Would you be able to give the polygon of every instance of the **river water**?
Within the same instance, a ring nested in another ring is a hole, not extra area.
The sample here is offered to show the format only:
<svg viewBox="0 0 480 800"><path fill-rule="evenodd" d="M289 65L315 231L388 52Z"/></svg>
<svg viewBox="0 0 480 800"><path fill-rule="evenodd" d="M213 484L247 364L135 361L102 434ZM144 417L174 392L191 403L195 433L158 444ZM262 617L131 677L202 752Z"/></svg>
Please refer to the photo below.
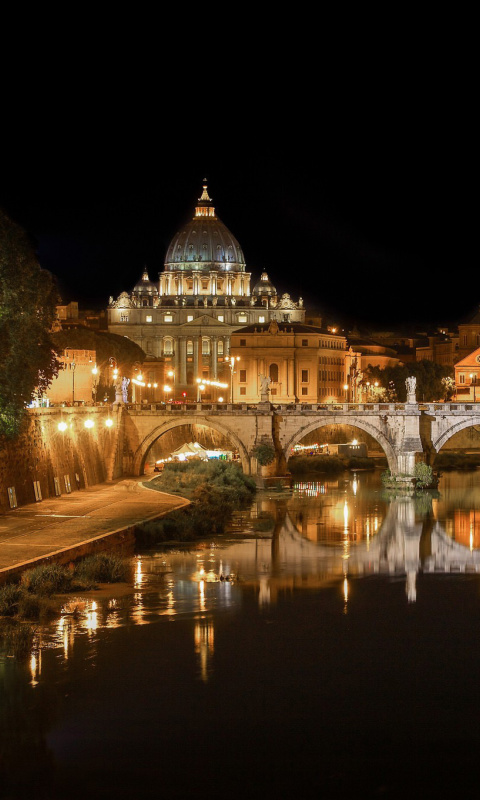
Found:
<svg viewBox="0 0 480 800"><path fill-rule="evenodd" d="M133 587L89 594L76 617L68 614L39 630L38 646L25 662L0 653L0 798L268 798L442 797L479 795L480 697L480 493L478 472L444 473L437 495L391 499L383 495L378 473L345 473L334 479L316 478L295 483L292 492L258 494L250 511L240 514L226 537L173 550L142 552L132 559Z"/></svg>

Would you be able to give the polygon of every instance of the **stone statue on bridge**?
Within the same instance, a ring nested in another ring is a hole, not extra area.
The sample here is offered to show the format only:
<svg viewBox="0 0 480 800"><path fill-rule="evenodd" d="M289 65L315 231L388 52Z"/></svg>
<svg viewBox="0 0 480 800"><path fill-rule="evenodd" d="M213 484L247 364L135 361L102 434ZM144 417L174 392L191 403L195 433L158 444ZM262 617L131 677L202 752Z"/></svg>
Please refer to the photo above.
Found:
<svg viewBox="0 0 480 800"><path fill-rule="evenodd" d="M271 382L271 378L263 374L259 374L260 384L260 392L262 401L268 400L269 386Z"/></svg>
<svg viewBox="0 0 480 800"><path fill-rule="evenodd" d="M407 378L405 382L407 391L407 403L416 403L416 377L412 376Z"/></svg>

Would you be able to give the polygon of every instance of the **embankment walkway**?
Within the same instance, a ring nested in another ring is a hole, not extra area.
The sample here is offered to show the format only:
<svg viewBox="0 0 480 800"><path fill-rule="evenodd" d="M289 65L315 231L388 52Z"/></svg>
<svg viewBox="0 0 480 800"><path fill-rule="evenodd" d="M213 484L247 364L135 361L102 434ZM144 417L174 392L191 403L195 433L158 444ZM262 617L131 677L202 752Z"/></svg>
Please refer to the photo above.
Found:
<svg viewBox="0 0 480 800"><path fill-rule="evenodd" d="M74 559L91 551L95 543L102 544L101 540L116 536L120 540L133 530L134 525L160 516L188 504L187 500L147 488L141 484L149 480L143 476L135 479L120 479L111 483L98 485L12 510L0 516L0 584L22 571L50 558L64 562Z"/></svg>

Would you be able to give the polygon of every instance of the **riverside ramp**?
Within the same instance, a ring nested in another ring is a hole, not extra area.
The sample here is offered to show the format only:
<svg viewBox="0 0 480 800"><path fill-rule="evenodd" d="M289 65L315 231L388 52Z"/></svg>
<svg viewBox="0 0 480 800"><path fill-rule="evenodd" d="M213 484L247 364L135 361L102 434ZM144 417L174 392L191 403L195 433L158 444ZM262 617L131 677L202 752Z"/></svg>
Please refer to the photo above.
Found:
<svg viewBox="0 0 480 800"><path fill-rule="evenodd" d="M48 561L67 563L87 554L133 542L133 532L135 525L160 517L190 502L184 499L148 488L148 479L143 476L135 479L120 479L107 484L100 484L62 496L23 506L0 515L0 585L15 577L23 571Z"/></svg>

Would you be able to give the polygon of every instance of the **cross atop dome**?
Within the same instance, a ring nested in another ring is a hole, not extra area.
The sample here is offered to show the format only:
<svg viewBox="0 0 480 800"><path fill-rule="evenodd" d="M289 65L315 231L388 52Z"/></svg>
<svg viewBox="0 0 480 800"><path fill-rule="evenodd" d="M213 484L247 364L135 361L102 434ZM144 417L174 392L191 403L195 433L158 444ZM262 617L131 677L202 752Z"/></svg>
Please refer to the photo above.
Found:
<svg viewBox="0 0 480 800"><path fill-rule="evenodd" d="M195 217L215 217L215 210L212 205L212 201L208 193L207 184L207 180L205 177L203 184L203 190L201 196L198 200L199 204L195 210Z"/></svg>

